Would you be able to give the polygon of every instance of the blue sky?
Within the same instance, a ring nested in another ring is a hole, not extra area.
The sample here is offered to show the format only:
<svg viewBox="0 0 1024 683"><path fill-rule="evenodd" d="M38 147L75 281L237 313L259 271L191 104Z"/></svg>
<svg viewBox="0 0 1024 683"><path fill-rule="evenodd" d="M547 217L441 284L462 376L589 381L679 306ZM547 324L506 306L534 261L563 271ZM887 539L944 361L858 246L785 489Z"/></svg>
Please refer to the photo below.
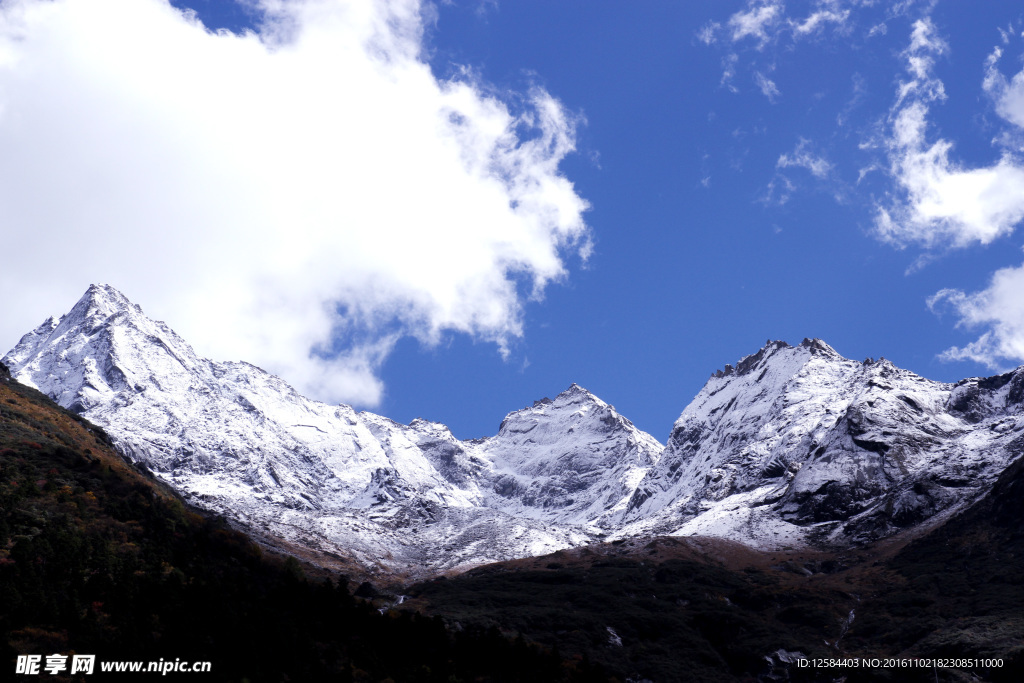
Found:
<svg viewBox="0 0 1024 683"><path fill-rule="evenodd" d="M145 209L127 218L123 232L105 233L122 218L85 204L76 215L96 216L95 228L75 228L73 239L132 235L121 259L60 266L59 284L0 282L33 293L15 316L19 335L51 313L67 309L93 279L109 282L217 360L236 352L325 399L352 401L405 423L418 416L446 423L462 439L492 434L505 413L579 382L660 440L712 371L755 351L769 339L822 338L848 358L885 357L928 378L950 381L1024 363L1024 269L1019 224L1024 214L1024 11L1015 3L818 1L665 3L489 1L343 3L317 2L248 5L180 0L197 13L190 24L166 32L165 51L186 50L197 25L252 35L249 42L208 33L193 67L250 61L198 93L179 85L200 111L232 110L222 121L258 122L245 136L255 150L281 143L278 185L297 177L288 200L318 205L336 186L316 182L341 167L349 177L376 177L345 154L361 136L325 145L317 176L307 178L285 143L317 147L300 136L325 124L287 107L262 121L276 100L303 99L300 86L339 94L322 109L372 139L392 108L419 106L390 91L346 80L345 41L365 40L391 56L384 69L401 89L438 89L460 113L456 125L466 168L484 159L472 183L438 169L439 189L428 188L434 151L412 137L393 153L377 205L409 207L408 213L366 217L329 204L308 219L328 227L300 236L321 253L335 251L348 280L283 241L270 255L251 246L295 229L305 209L246 235L263 216L289 213L276 205L249 217L265 179L207 194L191 187L188 161L160 148L142 157L112 152L99 162L134 180L153 158L166 159L151 181L132 193L153 198L169 228L140 236L133 231ZM78 89L101 113L114 92L118 113L144 99L106 62ZM183 107L182 140L204 139L202 175L240 147L216 147L232 135L229 123L211 132ZM306 84L278 93L260 70L282 70L292 47L296 55L324 50ZM143 106L123 116L138 138L111 137L118 149L146 149L170 108ZM373 253L385 253L399 242L425 240L413 252L344 261L352 236L381 230L388 236ZM201 234L167 238L183 220L238 221L212 248ZM222 280L183 277L216 268L217 254L230 264L221 269L248 288L204 311L205 294L233 289ZM450 218L445 206L494 191L496 206ZM15 215L27 225L38 219L58 242L70 236L52 227L62 216L37 219L39 199ZM168 10L131 18L156 35L176 21ZM164 253L176 267L164 274L126 266ZM7 81L7 113L37 101ZM476 244L475 229L510 220L503 237ZM416 120L397 120L378 140L401 140ZM327 301L333 312L327 322L294 312ZM39 39L39 65L56 63L54 43ZM54 70L54 83L79 83L79 70ZM403 220L409 232L386 233L375 220ZM184 201L181 217L159 188L171 186ZM497 124L505 134L483 149L475 142ZM246 78L270 91L256 108ZM11 5L34 8L29 0L8 4L4 36L12 34ZM441 196L447 186L461 189L435 206L420 195ZM308 275L310 289L277 295ZM234 252L268 269L231 264ZM24 67L0 60L5 80ZM344 113L357 108L371 113L351 124ZM382 6L393 14L391 24L373 18ZM284 252L295 267L283 270L274 258ZM104 0L112 12L127 12L116 0ZM211 170L203 187L221 187ZM12 321L2 341L16 342ZM336 240L330 226L352 231ZM347 33L352 16L365 22ZM246 149L237 168L250 168Z"/></svg>
<svg viewBox="0 0 1024 683"><path fill-rule="evenodd" d="M1010 2L967 7L961 3L911 4L898 15L885 2L869 8L846 3L702 3L517 3L443 8L438 21L433 64L468 63L510 88L523 78L535 78L588 120L579 133L580 155L566 162L566 172L594 207L586 218L595 231L596 250L587 270L573 273L570 285L549 291L545 302L531 309L523 353L532 363L519 377L504 377L525 399L549 377L582 382L660 438L712 370L756 350L768 338L798 343L805 336L822 337L847 357L884 356L927 377L948 381L994 371L975 362L942 361L937 355L978 338L979 330L956 329L956 311L928 309L927 300L945 287L975 292L986 288L995 269L1021 265L1020 240L1009 235L984 246L910 243L899 249L877 237L876 211L895 190L884 150L863 148L887 131L900 80L907 80L905 56L915 21L930 20L948 48L935 60L934 77L943 81L948 98L930 108L928 138L954 142L952 157L965 166L990 166L1004 150L990 141L1007 127L982 89L985 62L997 45L1006 49L1001 65L1008 77L1021 70L1021 10ZM777 7L779 20L761 27L765 35L733 38L739 16ZM802 37L786 25L829 10L847 16ZM387 378L396 390L402 371ZM994 362L1013 366L1019 359L999 358Z"/></svg>

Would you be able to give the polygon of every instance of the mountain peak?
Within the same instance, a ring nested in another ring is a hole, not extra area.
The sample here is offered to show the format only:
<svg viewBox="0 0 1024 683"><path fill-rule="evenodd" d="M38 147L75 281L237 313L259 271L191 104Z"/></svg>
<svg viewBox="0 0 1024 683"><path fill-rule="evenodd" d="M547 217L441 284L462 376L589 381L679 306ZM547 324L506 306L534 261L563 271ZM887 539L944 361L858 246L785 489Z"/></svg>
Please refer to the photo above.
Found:
<svg viewBox="0 0 1024 683"><path fill-rule="evenodd" d="M596 396L588 390L574 382L565 390L559 394L556 398L567 397L588 397L596 400Z"/></svg>
<svg viewBox="0 0 1024 683"><path fill-rule="evenodd" d="M548 406L575 404L582 402L589 402L599 404L604 404L598 397L588 390L574 382L565 390L556 395L555 399L544 397L534 401L532 407L521 409L527 411Z"/></svg>
<svg viewBox="0 0 1024 683"><path fill-rule="evenodd" d="M816 338L805 338L796 348L781 340L768 340L764 346L756 352L740 359L735 366L728 364L723 368L712 373L712 377L719 379L731 376L742 376L749 373L767 359L773 356L780 351L799 349L806 349L811 355L838 360L846 360L823 340Z"/></svg>
<svg viewBox="0 0 1024 683"><path fill-rule="evenodd" d="M104 299L117 300L127 302L127 299L121 292L111 285L104 283L95 283L90 284L84 296L93 299Z"/></svg>
<svg viewBox="0 0 1024 683"><path fill-rule="evenodd" d="M139 306L133 303L117 289L110 285L102 284L91 284L83 295L71 310L67 316L73 319L78 319L90 317L103 318L108 318L122 311L131 310L141 314L142 310Z"/></svg>
<svg viewBox="0 0 1024 683"><path fill-rule="evenodd" d="M730 364L726 364L723 369L714 371L711 376L715 378L721 378L733 375L743 375L748 373L760 362L765 358L769 357L779 350L792 348L789 344L780 340L773 341L769 339L764 346L753 354L744 357L738 361L735 367Z"/></svg>
<svg viewBox="0 0 1024 683"><path fill-rule="evenodd" d="M105 428L128 458L139 462L202 508L230 516L261 535L353 557L359 562L405 569L441 568L526 555L575 545L616 526L634 489L665 447L641 431L590 392L575 383L556 397L509 414L495 437L459 442L444 425L418 419L406 426L385 417L315 402L298 395L283 381L244 363L217 363L200 357L165 324L150 319L114 287L94 284L59 323L47 321L5 360L14 375Z"/></svg>
<svg viewBox="0 0 1024 683"><path fill-rule="evenodd" d="M822 340L818 338L804 338L799 347L806 348L810 351L812 355L819 355L832 356L838 358L843 358L832 347Z"/></svg>

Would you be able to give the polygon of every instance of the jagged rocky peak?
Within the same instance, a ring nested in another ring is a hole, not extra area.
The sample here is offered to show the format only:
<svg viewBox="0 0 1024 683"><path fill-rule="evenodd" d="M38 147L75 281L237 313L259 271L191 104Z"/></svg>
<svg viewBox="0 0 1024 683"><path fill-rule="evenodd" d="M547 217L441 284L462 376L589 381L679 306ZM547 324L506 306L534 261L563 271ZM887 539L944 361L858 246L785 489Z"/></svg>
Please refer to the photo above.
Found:
<svg viewBox="0 0 1024 683"><path fill-rule="evenodd" d="M796 348L784 341L778 340L768 340L765 345L755 353L744 357L737 362L735 366L728 364L722 369L716 371L712 374L712 378L721 379L733 376L742 376L751 373L755 368L759 369L763 367L764 363L781 352L796 352L803 356L816 356L828 360L846 360L829 345L820 339L805 338Z"/></svg>
<svg viewBox="0 0 1024 683"><path fill-rule="evenodd" d="M595 405L606 406L607 404L591 392L583 387L574 382L568 388L557 395L554 400L549 400L548 404L561 406L571 404L591 404ZM544 398L539 402L544 404Z"/></svg>
<svg viewBox="0 0 1024 683"><path fill-rule="evenodd" d="M148 320L140 307L132 302L114 287L106 284L92 284L69 312L58 319L52 317L43 323L38 330L51 326L51 331L59 333L74 329L83 334L93 334L101 328L109 325L113 319L117 318L120 325L135 325L138 320Z"/></svg>
<svg viewBox="0 0 1024 683"><path fill-rule="evenodd" d="M812 354L819 355L817 354L838 358L843 358L832 347L822 340L818 338L804 338L799 346L808 349Z"/></svg>
<svg viewBox="0 0 1024 683"><path fill-rule="evenodd" d="M717 370L711 376L718 379L734 375L743 375L747 373L767 356L771 355L777 350L791 348L789 344L783 341L775 340L777 341L768 340L765 345L760 350L753 354L746 356L738 361L735 367L730 364L726 364L723 369Z"/></svg>

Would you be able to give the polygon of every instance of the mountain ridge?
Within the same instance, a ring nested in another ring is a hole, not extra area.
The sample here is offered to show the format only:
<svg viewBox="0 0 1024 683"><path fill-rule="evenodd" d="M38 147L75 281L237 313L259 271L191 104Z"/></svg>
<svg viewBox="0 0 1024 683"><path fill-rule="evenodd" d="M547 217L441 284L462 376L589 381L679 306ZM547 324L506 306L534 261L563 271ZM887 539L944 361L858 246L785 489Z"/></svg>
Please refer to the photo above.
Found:
<svg viewBox="0 0 1024 683"><path fill-rule="evenodd" d="M289 384L245 362L218 363L201 358L165 324L153 321L112 286L93 285L67 315L49 321L27 335L4 358L18 378L108 428L127 458L145 465L196 505L226 516L251 532L331 553L340 551L371 567L382 565L389 571L443 570L464 564L552 550L592 539L600 532L587 512L571 494L595 484L612 497L615 485L549 471L542 481L523 470L538 469L536 436L545 433L544 456L559 445L560 432L570 432L588 419L610 419L615 426L602 440L634 445L633 456L642 462L662 447L589 392L573 386L552 400L510 414L496 436L462 443L443 425L422 420L406 425L346 406L330 406L302 397ZM575 461L574 476L599 468L584 457L617 452L591 443L585 455L569 444L562 455ZM629 476L632 465L625 462L622 476ZM605 457L601 468L615 465Z"/></svg>
<svg viewBox="0 0 1024 683"><path fill-rule="evenodd" d="M1024 367L992 378L970 378L954 384L929 381L884 360L849 361L819 339L806 339L795 347L777 340L715 373L676 421L665 446L575 382L558 396L509 413L494 436L460 442L445 425L418 419L407 425L347 406L330 406L303 397L283 380L245 362L220 363L201 358L169 326L151 319L110 285L93 285L67 315L44 321L3 358L15 376L106 428L128 459L142 463L196 505L224 515L252 534L329 554L342 554L378 571L425 575L486 562L540 554L596 541L662 534L720 536L763 548L840 547L898 534L939 515L952 514L985 492L1024 445Z"/></svg>
<svg viewBox="0 0 1024 683"><path fill-rule="evenodd" d="M630 509L640 514L656 513L679 503L681 486L690 494L696 481L697 503L706 505L745 494L751 504L739 514L705 515L705 524L688 530L744 538L743 525L758 524L756 508L776 513L763 520L772 534L798 533L794 541L823 545L862 542L892 533L952 506L959 507L986 490L1017 452L1013 435L1024 429L1019 400L1002 400L993 390L1006 395L1024 385L1024 368L997 382L974 378L951 384L926 380L883 359L858 362L843 358L824 342L806 339L797 347L774 341L731 368L715 373L675 423L662 458L638 489ZM979 413L969 417L961 410L964 399ZM723 524L725 529L708 529L712 522Z"/></svg>

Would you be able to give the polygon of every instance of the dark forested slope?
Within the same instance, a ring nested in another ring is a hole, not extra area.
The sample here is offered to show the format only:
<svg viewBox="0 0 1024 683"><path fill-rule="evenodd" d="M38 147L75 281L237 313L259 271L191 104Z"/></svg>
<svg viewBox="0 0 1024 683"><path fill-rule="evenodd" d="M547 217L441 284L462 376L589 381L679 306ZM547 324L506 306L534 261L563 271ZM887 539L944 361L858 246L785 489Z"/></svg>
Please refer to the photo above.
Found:
<svg viewBox="0 0 1024 683"><path fill-rule="evenodd" d="M17 654L95 654L98 660L155 660L211 661L212 671L204 680L233 681L393 680L398 681L438 681L603 680L597 669L561 660L556 651L529 645L484 628L451 632L440 620L392 611L381 614L377 606L352 596L345 580L307 581L298 562L268 555L243 535L193 511L143 473L135 471L111 449L104 433L79 417L56 406L42 394L14 382L0 364L0 679L13 677Z"/></svg>

